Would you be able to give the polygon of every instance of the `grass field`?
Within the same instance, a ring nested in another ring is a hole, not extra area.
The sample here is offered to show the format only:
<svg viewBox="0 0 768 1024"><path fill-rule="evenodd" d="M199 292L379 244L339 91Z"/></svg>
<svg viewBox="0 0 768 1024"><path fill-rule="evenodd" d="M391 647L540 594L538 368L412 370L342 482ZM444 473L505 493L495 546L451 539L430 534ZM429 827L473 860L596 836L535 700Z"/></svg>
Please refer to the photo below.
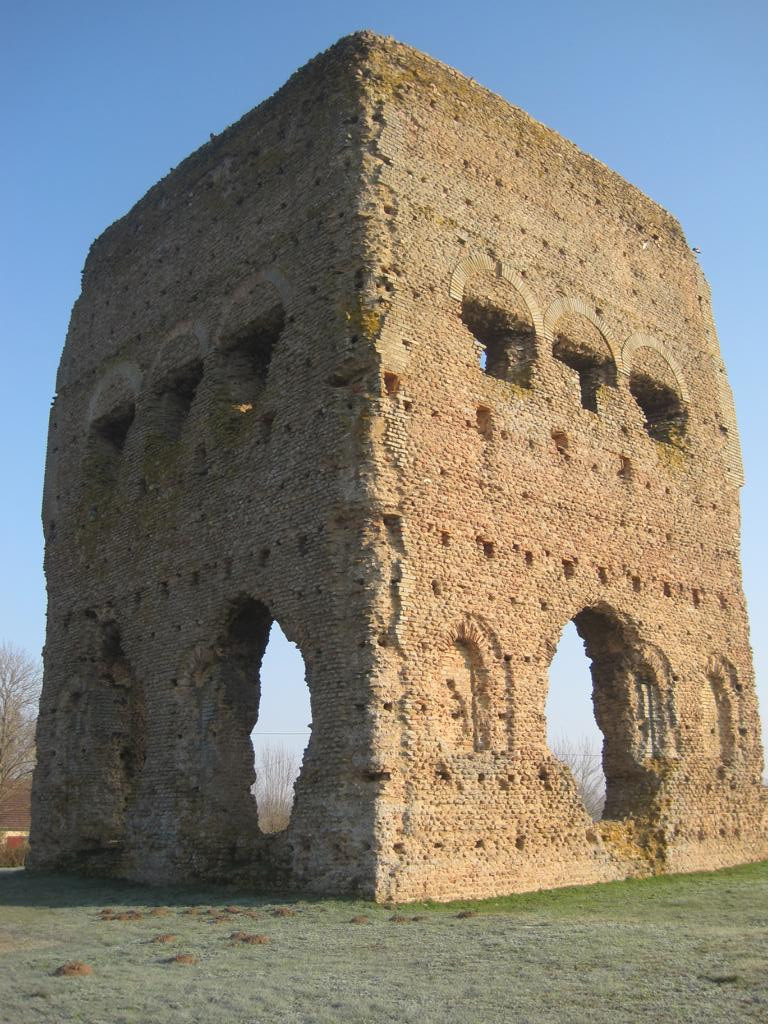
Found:
<svg viewBox="0 0 768 1024"><path fill-rule="evenodd" d="M233 890L151 889L134 885L25 874L23 870L0 870L0 1020L5 1024L81 1021L90 1024L135 1024L193 1022L324 1024L497 1024L626 1024L699 1024L768 1021L768 866L768 862L715 873L668 877L522 895L480 902L386 908L360 902L290 899L270 902ZM81 961L93 969L89 975L57 977L53 972L68 961ZM168 962L186 953L193 963Z"/></svg>

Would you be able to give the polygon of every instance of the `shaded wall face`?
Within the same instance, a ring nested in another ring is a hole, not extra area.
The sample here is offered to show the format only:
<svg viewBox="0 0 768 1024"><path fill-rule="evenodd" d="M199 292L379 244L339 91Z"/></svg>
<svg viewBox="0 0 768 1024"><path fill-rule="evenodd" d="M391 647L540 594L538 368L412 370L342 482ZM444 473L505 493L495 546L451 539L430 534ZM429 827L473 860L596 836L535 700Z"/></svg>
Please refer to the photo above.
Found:
<svg viewBox="0 0 768 1024"><path fill-rule="evenodd" d="M363 254L362 231L355 215L359 157L358 98L347 52L326 63L320 82L311 68L273 100L185 162L94 244L60 368L59 391L51 418L45 509L49 619L36 792L34 862L158 878L246 875L284 880L295 855L297 875L365 888L374 791L362 775L369 759L365 707L368 621L365 585L348 569L361 545L367 502L364 406L376 358L360 327L356 294ZM312 699L313 732L297 797L290 842L268 840L259 835L252 798L253 756L248 736L258 714L261 654L273 619L302 650ZM356 391L338 386L339 367L356 377Z"/></svg>
<svg viewBox="0 0 768 1024"><path fill-rule="evenodd" d="M760 750L738 550L738 500L716 378L718 356L702 282L677 223L637 191L526 116L428 60L399 50L375 54L368 115L377 126L381 167L369 166L369 196L378 207L386 257L380 269L394 285L378 345L390 386L382 390L377 467L381 503L400 516L402 545L398 621L393 641L380 652L383 721L404 743L403 772L385 785L380 806L382 849L381 892L394 896L473 895L619 876L634 871L718 865L761 856ZM593 702L604 740L608 820L597 828L582 809L571 775L547 751L545 713L548 667L564 624L575 618L592 660ZM734 670L746 724L739 758L725 765L710 748L735 743L739 726L725 726L729 705L704 682L711 653L723 655ZM487 738L479 742L470 722L481 697ZM483 674L461 665L466 642ZM700 725L703 687L708 687L705 726Z"/></svg>

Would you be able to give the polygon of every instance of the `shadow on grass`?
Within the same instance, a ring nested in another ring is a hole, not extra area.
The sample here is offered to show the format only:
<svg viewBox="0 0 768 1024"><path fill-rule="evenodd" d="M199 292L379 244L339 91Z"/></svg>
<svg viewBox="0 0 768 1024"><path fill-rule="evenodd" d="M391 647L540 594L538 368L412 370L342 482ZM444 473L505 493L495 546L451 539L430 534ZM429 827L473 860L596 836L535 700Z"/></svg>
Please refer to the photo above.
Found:
<svg viewBox="0 0 768 1024"><path fill-rule="evenodd" d="M663 908L673 915L712 907L713 898L732 904L752 905L756 899L755 887L768 886L768 861L718 871L681 875L669 875L517 894L481 900L459 900L448 903L422 902L408 904L409 908L448 913L471 909L482 913L543 914L548 917L601 915L607 917L640 919L658 913ZM154 887L133 882L59 874L30 873L22 869L1 869L0 874L0 906L48 908L95 908L117 904L123 907L186 906L207 906L237 902L249 908L291 904L333 903L340 906L375 907L370 901L336 898L330 900L311 895L279 891L257 892L238 886L207 886L179 885Z"/></svg>
<svg viewBox="0 0 768 1024"><path fill-rule="evenodd" d="M242 886L186 885L153 886L127 881L86 877L74 874L55 874L31 872L21 869L0 869L0 906L51 908L98 908L115 904L125 907L181 907L229 904L236 900L246 906L255 908L296 902L309 903L321 898L273 890L268 893L261 893L245 890Z"/></svg>

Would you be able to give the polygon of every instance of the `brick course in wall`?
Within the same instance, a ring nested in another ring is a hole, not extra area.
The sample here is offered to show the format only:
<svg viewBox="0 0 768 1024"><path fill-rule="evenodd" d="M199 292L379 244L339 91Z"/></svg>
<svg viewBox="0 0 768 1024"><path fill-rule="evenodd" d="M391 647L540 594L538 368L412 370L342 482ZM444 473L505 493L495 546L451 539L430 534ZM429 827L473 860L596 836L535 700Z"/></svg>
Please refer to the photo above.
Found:
<svg viewBox="0 0 768 1024"><path fill-rule="evenodd" d="M395 42L365 32L342 40L296 73L279 92L186 160L93 244L63 355L51 420L44 508L49 609L30 865L164 882L204 878L393 899L473 897L651 873L712 868L768 856L758 719L738 554L741 469L736 422L703 277L675 219L606 167L460 73ZM312 728L289 828L275 836L260 833L250 789L254 776L250 733L258 717L260 663L273 620L303 652L311 698ZM547 671L563 626L574 620L592 663L594 714L603 733L607 799L603 821L591 821L570 772L546 747Z"/></svg>

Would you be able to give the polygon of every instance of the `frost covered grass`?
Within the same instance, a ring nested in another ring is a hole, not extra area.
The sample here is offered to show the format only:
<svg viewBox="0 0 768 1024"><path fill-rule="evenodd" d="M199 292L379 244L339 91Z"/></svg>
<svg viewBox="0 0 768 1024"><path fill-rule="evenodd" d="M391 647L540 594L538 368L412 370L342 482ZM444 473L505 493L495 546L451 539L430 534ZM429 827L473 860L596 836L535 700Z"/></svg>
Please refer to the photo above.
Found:
<svg viewBox="0 0 768 1024"><path fill-rule="evenodd" d="M230 889L153 889L127 884L0 871L0 1023L80 1021L92 1024L132 1024L196 1022L315 1024L502 1024L603 1024L699 1024L768 1020L768 866L767 862L714 873L665 877L513 896L487 901L381 907L360 901L290 899L268 900Z"/></svg>

